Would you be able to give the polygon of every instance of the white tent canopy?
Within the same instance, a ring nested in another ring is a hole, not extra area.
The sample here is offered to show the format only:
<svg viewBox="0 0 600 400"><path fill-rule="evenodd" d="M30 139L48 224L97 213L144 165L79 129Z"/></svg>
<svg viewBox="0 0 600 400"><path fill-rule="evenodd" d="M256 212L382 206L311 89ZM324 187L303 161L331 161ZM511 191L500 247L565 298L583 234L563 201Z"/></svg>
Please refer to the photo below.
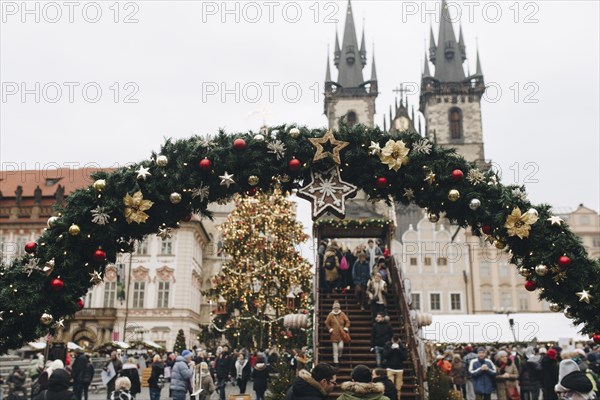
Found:
<svg viewBox="0 0 600 400"><path fill-rule="evenodd" d="M46 348L46 343L44 342L32 342L28 343L29 346L36 350L41 350ZM82 347L73 342L68 342L67 345L68 350L72 350L83 349Z"/></svg>
<svg viewBox="0 0 600 400"><path fill-rule="evenodd" d="M434 315L432 325L422 327L422 337L427 340L443 343L492 343L529 342L535 340L542 342L557 341L562 338L568 338L577 341L586 341L590 339L586 336L582 335L578 332L581 326L576 327L561 313L517 313L505 315L506 314ZM509 318L514 321L513 330L510 325Z"/></svg>

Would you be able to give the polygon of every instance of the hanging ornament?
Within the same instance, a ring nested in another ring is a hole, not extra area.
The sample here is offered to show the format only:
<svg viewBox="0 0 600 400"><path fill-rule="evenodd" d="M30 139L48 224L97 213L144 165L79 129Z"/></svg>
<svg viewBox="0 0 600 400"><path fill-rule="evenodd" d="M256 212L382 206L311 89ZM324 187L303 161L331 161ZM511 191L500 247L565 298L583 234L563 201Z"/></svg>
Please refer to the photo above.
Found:
<svg viewBox="0 0 600 400"><path fill-rule="evenodd" d="M140 166L138 170L136 171L137 175L137 179L146 181L147 177L152 175L151 174L148 168L143 167L145 166Z"/></svg>
<svg viewBox="0 0 600 400"><path fill-rule="evenodd" d="M291 179L291 177L289 175L285 174L283 176L282 174L279 178L281 182L286 183L290 181Z"/></svg>
<svg viewBox="0 0 600 400"><path fill-rule="evenodd" d="M300 137L301 133L299 129L297 128L292 128L289 130L289 134L292 138L296 139Z"/></svg>
<svg viewBox="0 0 600 400"><path fill-rule="evenodd" d="M201 170L206 171L210 170L212 165L211 161L207 158L203 158L199 163L199 166Z"/></svg>
<svg viewBox="0 0 600 400"><path fill-rule="evenodd" d="M469 208L474 211L478 209L481 205L481 201L478 199L475 198L471 200L469 204Z"/></svg>
<svg viewBox="0 0 600 400"><path fill-rule="evenodd" d="M233 143L233 148L236 150L241 151L245 149L247 145L244 139L240 138L236 139L235 139Z"/></svg>
<svg viewBox="0 0 600 400"><path fill-rule="evenodd" d="M75 236L79 235L80 231L80 227L78 225L74 224L73 224L69 227L68 231L71 236Z"/></svg>
<svg viewBox="0 0 600 400"><path fill-rule="evenodd" d="M558 263L561 268L566 268L571 264L571 260L568 256L564 256L564 255L560 257L559 256Z"/></svg>
<svg viewBox="0 0 600 400"><path fill-rule="evenodd" d="M59 318L59 320L55 322L54 327L54 329L58 330L64 328L64 318Z"/></svg>
<svg viewBox="0 0 600 400"><path fill-rule="evenodd" d="M505 248L506 247L506 243L501 240L496 240L494 243L494 244L496 248L501 250Z"/></svg>
<svg viewBox="0 0 600 400"><path fill-rule="evenodd" d="M569 308L568 308L564 310L564 314L566 318L570 319L574 318L573 317L572 313L571 313Z"/></svg>
<svg viewBox="0 0 600 400"><path fill-rule="evenodd" d="M298 196L312 202L312 214L315 219L322 215L328 211L341 218L345 217L345 204L346 198L351 198L357 193L357 187L342 180L340 174L339 167L335 166L323 172L311 170L311 179L309 183L298 191Z"/></svg>
<svg viewBox="0 0 600 400"><path fill-rule="evenodd" d="M260 134L256 134L253 138L255 141L259 142L263 142L265 139L264 135Z"/></svg>
<svg viewBox="0 0 600 400"><path fill-rule="evenodd" d="M522 214L520 209L516 206L511 213L507 218L504 227L507 228L507 234L510 236L517 236L521 239L527 238L530 232L531 226L534 223L538 220L537 211L533 212L530 210L524 214Z"/></svg>
<svg viewBox="0 0 600 400"><path fill-rule="evenodd" d="M560 312L562 308L557 304L555 303L550 303L549 306L550 311L555 312Z"/></svg>
<svg viewBox="0 0 600 400"><path fill-rule="evenodd" d="M493 231L492 227L488 225L483 225L481 230L482 230L483 233L487 235L491 235Z"/></svg>
<svg viewBox="0 0 600 400"><path fill-rule="evenodd" d="M580 292L576 292L576 294L579 298L579 302L586 302L584 303L590 304L590 300L592 297L589 292L588 293L585 289Z"/></svg>
<svg viewBox="0 0 600 400"><path fill-rule="evenodd" d="M56 292L62 290L64 286L64 282L60 279L59 278L55 278L50 282L50 286L51 290Z"/></svg>
<svg viewBox="0 0 600 400"><path fill-rule="evenodd" d="M533 217L537 220L539 218L539 214L537 210L535 208L531 208L527 211L527 215L528 214Z"/></svg>
<svg viewBox="0 0 600 400"><path fill-rule="evenodd" d="M453 202L456 202L460 197L460 193L458 190L454 189L453 189L449 191L448 195L448 199Z"/></svg>
<svg viewBox="0 0 600 400"><path fill-rule="evenodd" d="M257 191L256 187L252 187L254 188L251 188L246 192L248 196L252 196L251 197L256 195Z"/></svg>
<svg viewBox="0 0 600 400"><path fill-rule="evenodd" d="M380 189L384 189L388 187L388 179L385 177L379 177L378 179L377 177L376 186Z"/></svg>
<svg viewBox="0 0 600 400"><path fill-rule="evenodd" d="M435 213L429 212L427 215L428 220L433 223L435 223L439 221L439 217L440 218L438 213Z"/></svg>
<svg viewBox="0 0 600 400"><path fill-rule="evenodd" d="M532 291L536 290L537 286L535 282L531 280L527 280L524 285L526 290L528 291Z"/></svg>
<svg viewBox="0 0 600 400"><path fill-rule="evenodd" d="M35 242L30 242L26 243L24 248L26 253L31 254L32 254L36 251L37 245L37 243Z"/></svg>
<svg viewBox="0 0 600 400"><path fill-rule="evenodd" d="M49 325L51 324L53 320L53 316L51 314L47 313L43 313L40 318L39 321L44 325Z"/></svg>
<svg viewBox="0 0 600 400"><path fill-rule="evenodd" d="M301 166L301 162L297 159L296 158L292 158L288 163L288 167L291 171L295 171L299 170Z"/></svg>
<svg viewBox="0 0 600 400"><path fill-rule="evenodd" d="M76 300L76 305L78 310L82 310L84 307L84 300L80 298Z"/></svg>
<svg viewBox="0 0 600 400"><path fill-rule="evenodd" d="M341 164L340 153L345 147L349 145L349 142L342 141L336 139L331 130L327 130L326 134L320 138L310 138L308 139L314 148L315 148L316 152L313 158L313 162L315 162L326 158L331 157L336 164L339 165Z"/></svg>
<svg viewBox="0 0 600 400"><path fill-rule="evenodd" d="M175 205L180 203L182 201L182 197L180 193L174 192L170 194L169 199L171 203Z"/></svg>
<svg viewBox="0 0 600 400"><path fill-rule="evenodd" d="M600 333L597 333L593 335L593 340L596 344L600 344Z"/></svg>
<svg viewBox="0 0 600 400"><path fill-rule="evenodd" d="M54 216L53 216L49 218L47 222L47 226L49 229L53 228L56 224L58 220L58 217Z"/></svg>
<svg viewBox="0 0 600 400"><path fill-rule="evenodd" d="M531 276L531 272L528 268L521 266L518 270L520 275L526 278L528 278Z"/></svg>
<svg viewBox="0 0 600 400"><path fill-rule="evenodd" d="M93 256L93 260L100 263L105 261L106 259L106 253L105 251L101 249L98 249L94 251Z"/></svg>
<svg viewBox="0 0 600 400"><path fill-rule="evenodd" d="M106 185L106 181L103 179L98 179L93 183L93 187L96 192L101 192L105 189Z"/></svg>
<svg viewBox="0 0 600 400"><path fill-rule="evenodd" d="M535 271L538 276L545 276L549 272L549 268L545 265L541 264L535 267Z"/></svg>
<svg viewBox="0 0 600 400"><path fill-rule="evenodd" d="M136 222L137 224L144 223L149 217L149 215L143 212L151 208L154 203L152 201L143 199L143 195L141 191L136 191L133 196L128 194L124 197L123 202L125 206L124 215L128 223Z"/></svg>
<svg viewBox="0 0 600 400"><path fill-rule="evenodd" d="M90 278L90 283L93 283L91 284L96 285L102 282L102 277L100 273L96 271L93 271L93 272L89 274Z"/></svg>
<svg viewBox="0 0 600 400"><path fill-rule="evenodd" d="M228 189L230 186L236 182L233 180L233 174L228 174L228 172L226 170L224 174L218 177L221 179L220 185L222 186L226 186Z"/></svg>
<svg viewBox="0 0 600 400"><path fill-rule="evenodd" d="M247 181L249 185L254 186L258 185L259 181L259 177L255 175L252 175L248 177Z"/></svg>
<svg viewBox="0 0 600 400"><path fill-rule="evenodd" d="M168 158L167 157L163 155L159 155L156 160L156 165L160 167L164 167L167 166L168 162Z"/></svg>
<svg viewBox="0 0 600 400"><path fill-rule="evenodd" d="M451 176L452 180L457 181L459 181L463 179L464 175L463 171L459 169L456 169L452 171Z"/></svg>

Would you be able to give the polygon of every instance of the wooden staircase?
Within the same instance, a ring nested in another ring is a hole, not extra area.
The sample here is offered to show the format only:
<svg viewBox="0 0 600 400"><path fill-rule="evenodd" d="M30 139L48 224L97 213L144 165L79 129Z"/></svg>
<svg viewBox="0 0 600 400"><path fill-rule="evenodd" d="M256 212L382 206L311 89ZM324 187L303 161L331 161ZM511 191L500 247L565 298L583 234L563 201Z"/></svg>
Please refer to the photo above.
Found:
<svg viewBox="0 0 600 400"><path fill-rule="evenodd" d="M337 376L338 385L330 397L335 398L341 394L340 383L350 380L351 370L358 364L363 364L371 368L376 368L375 353L370 351L370 342L372 326L371 312L368 306L363 312L355 300L354 293L349 292L345 294L334 293L330 294L319 293L318 315L317 320L319 324L318 330L318 361L333 364L333 351L328 332L324 324L326 318L331 310L334 301L339 301L342 311L346 313L351 323L350 330L352 342L344 346L343 354L340 360ZM393 330L401 336L402 343L409 349L409 341L406 336L406 329L402 326L404 319L396 294L396 290L393 284L388 286L387 304L387 310ZM416 377L411 352L407 351L409 357L404 366L404 382L400 399L421 399L420 391Z"/></svg>

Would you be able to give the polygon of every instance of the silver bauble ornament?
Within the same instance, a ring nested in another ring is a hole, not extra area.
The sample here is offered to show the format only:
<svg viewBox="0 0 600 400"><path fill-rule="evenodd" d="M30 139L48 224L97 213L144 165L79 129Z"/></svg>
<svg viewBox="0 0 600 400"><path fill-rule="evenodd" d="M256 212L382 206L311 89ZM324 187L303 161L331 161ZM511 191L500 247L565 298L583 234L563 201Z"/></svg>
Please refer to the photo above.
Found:
<svg viewBox="0 0 600 400"><path fill-rule="evenodd" d="M476 199L472 199L469 204L469 208L472 210L476 210L481 206L481 202L480 200L475 198Z"/></svg>
<svg viewBox="0 0 600 400"><path fill-rule="evenodd" d="M573 318L573 316L570 311L569 309L565 309L564 312L565 317L571 319Z"/></svg>
<svg viewBox="0 0 600 400"><path fill-rule="evenodd" d="M427 214L427 217L430 222L435 223L439 221L439 214L430 212L430 213Z"/></svg>
<svg viewBox="0 0 600 400"><path fill-rule="evenodd" d="M157 166L161 167L165 167L168 163L168 159L167 157L163 155L159 155L156 160L156 162Z"/></svg>
<svg viewBox="0 0 600 400"><path fill-rule="evenodd" d="M535 271L538 276L545 276L549 272L549 268L545 265L541 264L535 267Z"/></svg>
<svg viewBox="0 0 600 400"><path fill-rule="evenodd" d="M458 190L454 189L453 189L449 191L448 195L448 199L453 202L456 202L460 197L460 193Z"/></svg>
<svg viewBox="0 0 600 400"><path fill-rule="evenodd" d="M550 303L549 306L550 311L555 312L560 312L562 308L557 304L555 303Z"/></svg>
<svg viewBox="0 0 600 400"><path fill-rule="evenodd" d="M291 137L296 139L296 138L300 137L301 133L299 129L297 128L294 128L290 129L289 133Z"/></svg>
<svg viewBox="0 0 600 400"><path fill-rule="evenodd" d="M259 181L259 177L254 175L250 175L247 180L249 185L254 186L258 185Z"/></svg>
<svg viewBox="0 0 600 400"><path fill-rule="evenodd" d="M172 204L178 204L181 202L182 198L181 194L177 193L178 192L173 192L172 194L171 192L169 199Z"/></svg>
<svg viewBox="0 0 600 400"><path fill-rule="evenodd" d="M256 134L253 138L255 141L259 142L263 142L265 139L264 135L260 134Z"/></svg>
<svg viewBox="0 0 600 400"><path fill-rule="evenodd" d="M47 313L43 313L41 317L40 318L40 322L45 325L49 325L51 324L53 320L53 316L51 314Z"/></svg>
<svg viewBox="0 0 600 400"><path fill-rule="evenodd" d="M538 211L534 208L530 208L527 212L527 214L537 217L538 217Z"/></svg>
<svg viewBox="0 0 600 400"><path fill-rule="evenodd" d="M53 228L58 220L58 217L54 216L53 216L49 218L47 222L47 227L49 228Z"/></svg>

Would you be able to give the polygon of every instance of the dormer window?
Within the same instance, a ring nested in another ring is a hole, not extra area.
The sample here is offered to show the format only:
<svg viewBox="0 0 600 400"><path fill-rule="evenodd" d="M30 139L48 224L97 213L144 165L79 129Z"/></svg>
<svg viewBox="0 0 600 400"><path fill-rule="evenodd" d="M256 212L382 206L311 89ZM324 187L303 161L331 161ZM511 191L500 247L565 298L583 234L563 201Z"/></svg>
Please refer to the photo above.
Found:
<svg viewBox="0 0 600 400"><path fill-rule="evenodd" d="M56 184L61 180L64 179L61 177L58 177L54 178L46 178L45 182L45 186L48 187L50 187Z"/></svg>
<svg viewBox="0 0 600 400"><path fill-rule="evenodd" d="M445 41L445 57L448 61L449 60L453 59L455 50L451 41L447 41L446 43Z"/></svg>
<svg viewBox="0 0 600 400"><path fill-rule="evenodd" d="M349 65L352 65L355 61L355 51L354 46L347 46L346 55L346 60Z"/></svg>

